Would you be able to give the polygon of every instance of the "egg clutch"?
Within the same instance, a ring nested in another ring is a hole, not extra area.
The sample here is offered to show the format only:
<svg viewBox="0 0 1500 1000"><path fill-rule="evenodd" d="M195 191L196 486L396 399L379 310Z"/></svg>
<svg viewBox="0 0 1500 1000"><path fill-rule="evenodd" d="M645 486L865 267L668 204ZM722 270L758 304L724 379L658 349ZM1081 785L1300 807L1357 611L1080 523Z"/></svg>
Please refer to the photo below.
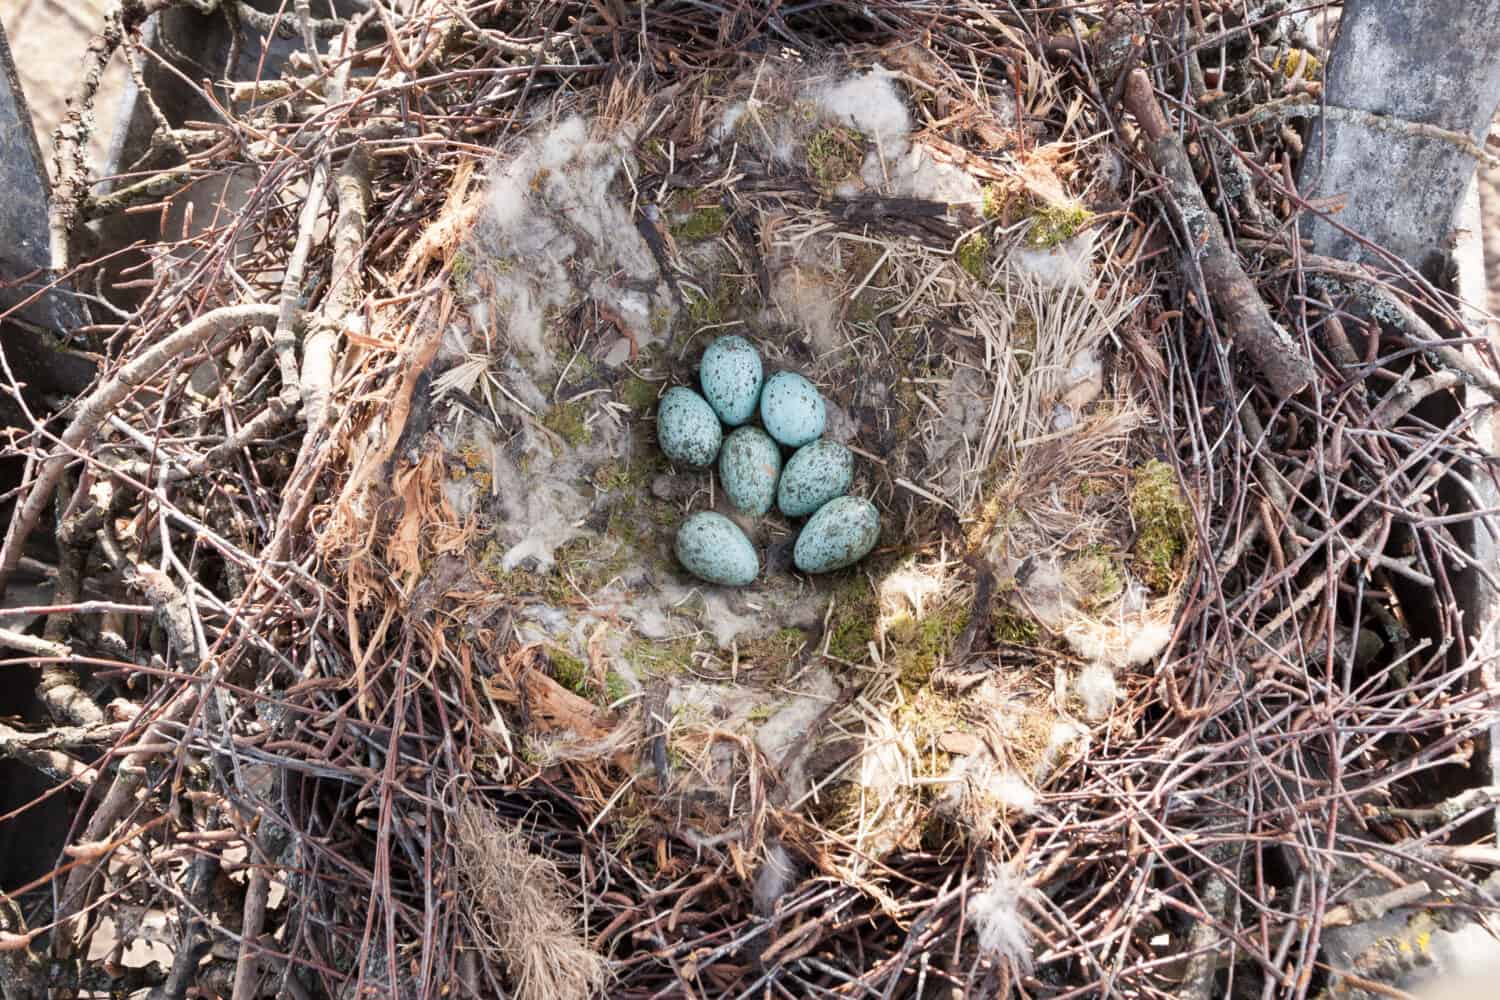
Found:
<svg viewBox="0 0 1500 1000"><path fill-rule="evenodd" d="M827 417L826 404L815 386L800 374L782 370L764 379L761 359L753 344L739 335L718 337L705 351L700 367L702 395L686 387L671 387L659 401L656 429L661 449L674 464L701 469L716 465L727 500L738 511L749 516L765 516L774 504L786 518L808 517L794 545L793 562L800 571L813 574L847 568L871 552L880 535L879 513L869 500L846 495L853 481L853 454L843 445L823 437ZM684 568L703 581L728 586L746 586L756 579L760 566L758 554L745 534L729 517L705 510L689 516L678 530L674 550ZM761 427L749 424L758 411ZM784 465L782 448L793 450Z"/></svg>

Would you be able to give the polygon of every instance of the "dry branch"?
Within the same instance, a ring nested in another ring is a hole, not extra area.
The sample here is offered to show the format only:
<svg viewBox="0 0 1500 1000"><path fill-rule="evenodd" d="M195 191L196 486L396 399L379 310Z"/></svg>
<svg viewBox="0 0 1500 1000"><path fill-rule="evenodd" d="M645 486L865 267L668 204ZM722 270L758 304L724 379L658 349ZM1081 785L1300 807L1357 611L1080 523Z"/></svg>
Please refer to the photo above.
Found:
<svg viewBox="0 0 1500 1000"><path fill-rule="evenodd" d="M1154 166L1161 172L1185 240L1185 264L1190 273L1197 271L1211 300L1222 311L1233 344L1246 353L1280 398L1293 396L1311 383L1317 373L1296 342L1275 320L1226 239L1221 223L1203 195L1182 142L1172 130L1157 100L1149 76L1139 67L1129 73L1124 85L1123 104L1135 117L1145 137L1144 147Z"/></svg>
<svg viewBox="0 0 1500 1000"><path fill-rule="evenodd" d="M27 488L7 529L3 545L0 549L0 596L19 562L26 539L39 520L69 462L114 408L157 373L165 365L190 349L208 344L216 338L254 323L272 323L278 314L275 307L257 304L219 307L198 317L132 359L77 405L76 414Z"/></svg>

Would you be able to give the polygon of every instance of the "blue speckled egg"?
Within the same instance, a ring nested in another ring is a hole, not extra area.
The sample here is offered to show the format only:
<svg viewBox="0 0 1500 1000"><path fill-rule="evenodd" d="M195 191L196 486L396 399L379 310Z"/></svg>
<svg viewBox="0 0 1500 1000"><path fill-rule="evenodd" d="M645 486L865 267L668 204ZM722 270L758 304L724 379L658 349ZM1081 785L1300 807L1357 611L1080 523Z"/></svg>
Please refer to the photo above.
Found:
<svg viewBox="0 0 1500 1000"><path fill-rule="evenodd" d="M719 458L719 475L726 495L735 508L743 513L758 516L768 512L777 493L777 485L782 463L780 449L772 438L759 428L741 427L730 433L725 440Z"/></svg>
<svg viewBox="0 0 1500 1000"><path fill-rule="evenodd" d="M735 335L718 337L705 351L700 366L700 380L705 398L722 421L730 427L745 424L754 415L761 394L763 371L761 359L754 346L745 338Z"/></svg>
<svg viewBox="0 0 1500 1000"><path fill-rule="evenodd" d="M673 463L703 469L713 464L719 452L722 439L722 430L717 416L704 399L692 390L681 387L673 387L664 394L659 405L657 416L657 435L662 450Z"/></svg>
<svg viewBox="0 0 1500 1000"><path fill-rule="evenodd" d="M786 464L777 491L777 504L783 514L789 517L799 517L814 513L829 501L846 493L853 480L853 455L845 446L825 438L820 438L796 451Z"/></svg>
<svg viewBox="0 0 1500 1000"><path fill-rule="evenodd" d="M728 518L715 512L703 511L691 515L680 527L676 536L675 549L678 560L687 571L706 582L728 586L745 586L754 581L759 571L758 555L745 534Z"/></svg>
<svg viewBox="0 0 1500 1000"><path fill-rule="evenodd" d="M781 370L766 380L760 399L760 411L763 424L768 433L780 443L789 447L800 447L818 438L823 432L826 421L826 409L824 401L814 385L800 374Z"/></svg>
<svg viewBox="0 0 1500 1000"><path fill-rule="evenodd" d="M874 505L862 497L843 496L829 501L810 518L796 540L793 556L796 567L806 573L817 574L845 568L865 557L874 547L880 536L879 514Z"/></svg>

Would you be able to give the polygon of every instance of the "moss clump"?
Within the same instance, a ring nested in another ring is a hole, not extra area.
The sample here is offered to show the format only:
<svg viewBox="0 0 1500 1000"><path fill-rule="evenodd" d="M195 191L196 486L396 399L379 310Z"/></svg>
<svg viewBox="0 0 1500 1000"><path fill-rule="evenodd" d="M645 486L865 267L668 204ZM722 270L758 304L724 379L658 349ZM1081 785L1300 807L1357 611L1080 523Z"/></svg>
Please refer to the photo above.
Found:
<svg viewBox="0 0 1500 1000"><path fill-rule="evenodd" d="M809 174L819 187L826 190L845 180L857 171L864 158L863 137L857 131L839 126L830 126L813 133L806 142L806 160Z"/></svg>
<svg viewBox="0 0 1500 1000"><path fill-rule="evenodd" d="M1131 492L1131 511L1137 534L1132 551L1134 568L1144 583L1155 592L1169 591L1178 579L1189 536L1190 512L1171 466L1159 460L1152 460L1134 470Z"/></svg>
<svg viewBox="0 0 1500 1000"><path fill-rule="evenodd" d="M638 376L630 376L619 385L619 399L630 407L639 411L645 411L655 404L657 397L657 390L655 385L649 381Z"/></svg>
<svg viewBox="0 0 1500 1000"><path fill-rule="evenodd" d="M656 640L636 639L625 647L624 656L631 665L638 677L656 677L676 675L692 665L692 655L696 648L696 641L691 635L670 640Z"/></svg>
<svg viewBox="0 0 1500 1000"><path fill-rule="evenodd" d="M1123 591L1125 581L1114 555L1105 545L1095 545L1085 549L1069 561L1064 571L1065 578L1081 607L1087 612L1096 613L1113 603Z"/></svg>
<svg viewBox="0 0 1500 1000"><path fill-rule="evenodd" d="M490 578L497 593L519 604L529 598L535 598L552 607L564 606L577 596L560 573L531 571L519 568L505 570L503 563L505 547L492 538L481 552L478 560L481 571Z"/></svg>
<svg viewBox="0 0 1500 1000"><path fill-rule="evenodd" d="M1093 217L1092 213L1079 204L1063 206L1048 204L1039 208L1034 214L1033 223L1026 236L1026 243L1034 249L1042 250L1051 249L1075 236Z"/></svg>
<svg viewBox="0 0 1500 1000"><path fill-rule="evenodd" d="M807 637L801 628L784 627L768 635L742 642L738 646L738 654L741 667L777 669L789 664L807 642Z"/></svg>
<svg viewBox="0 0 1500 1000"><path fill-rule="evenodd" d="M988 271L990 242L983 233L974 233L960 244L955 255L958 263L970 276L979 281L985 280Z"/></svg>
<svg viewBox="0 0 1500 1000"><path fill-rule="evenodd" d="M589 676L588 668L582 660L555 647L549 647L547 654L552 666L552 676L557 683L577 695L587 698L601 707L607 707L628 696L630 692L629 682L615 670L607 671L603 691L599 690Z"/></svg>
<svg viewBox="0 0 1500 1000"><path fill-rule="evenodd" d="M709 205L696 208L684 218L672 225L671 230L674 239L687 242L699 241L719 236L724 230L728 220L728 213L719 205Z"/></svg>
<svg viewBox="0 0 1500 1000"><path fill-rule="evenodd" d="M614 670L609 670L607 674L604 694L605 704L610 705L617 703L626 697L632 692L627 679Z"/></svg>
<svg viewBox="0 0 1500 1000"><path fill-rule="evenodd" d="M825 786L808 806L809 815L821 826L834 831L846 830L857 826L861 818L862 789L858 782L840 780Z"/></svg>
<svg viewBox="0 0 1500 1000"><path fill-rule="evenodd" d="M958 635L969 622L970 612L966 606L955 603L930 610L921 620L903 612L885 626L889 660L898 672L900 685L908 692L916 691L926 685L935 669L940 665Z"/></svg>
<svg viewBox="0 0 1500 1000"><path fill-rule="evenodd" d="M630 468L625 462L612 459L601 464L593 472L592 479L596 488L603 492L612 492L626 488L631 479Z"/></svg>
<svg viewBox="0 0 1500 1000"><path fill-rule="evenodd" d="M960 703L938 693L930 688L924 688L918 692L897 711L895 718L897 725L910 736L916 755L912 770L914 776L921 778L939 777L947 773L952 765L952 754L942 749L940 743L944 734L951 732L968 732L973 728L964 718Z"/></svg>
<svg viewBox="0 0 1500 1000"><path fill-rule="evenodd" d="M463 250L458 250L452 256L450 266L450 284L454 291L462 296L467 290L468 280L472 272L473 262Z"/></svg>
<svg viewBox="0 0 1500 1000"><path fill-rule="evenodd" d="M986 185L982 191L981 212L984 218L990 220L1000 219L1004 215L1008 198L998 185Z"/></svg>
<svg viewBox="0 0 1500 1000"><path fill-rule="evenodd" d="M548 649L547 654L552 666L552 674L557 683L580 696L587 696L587 672L585 664L579 659L554 647Z"/></svg>
<svg viewBox="0 0 1500 1000"><path fill-rule="evenodd" d="M695 329L707 326L722 325L733 308L736 300L736 293L727 276L720 276L712 297L698 290L688 287L683 288L689 318Z"/></svg>
<svg viewBox="0 0 1500 1000"><path fill-rule="evenodd" d="M1006 644L1028 646L1037 644L1041 638L1041 629L1037 622L1005 605L996 613L992 621L992 636L997 644Z"/></svg>
<svg viewBox="0 0 1500 1000"><path fill-rule="evenodd" d="M640 148L644 154L656 160L667 160L669 152L666 142L661 137L650 137Z"/></svg>
<svg viewBox="0 0 1500 1000"><path fill-rule="evenodd" d="M570 446L578 447L588 442L590 434L586 421L586 404L578 399L555 404L542 418L543 426L557 434Z"/></svg>
<svg viewBox="0 0 1500 1000"><path fill-rule="evenodd" d="M868 647L875 637L875 627L878 611L876 599L868 581L863 575L857 573L835 593L833 617L829 620L825 648L829 655L851 662L863 662L868 655Z"/></svg>

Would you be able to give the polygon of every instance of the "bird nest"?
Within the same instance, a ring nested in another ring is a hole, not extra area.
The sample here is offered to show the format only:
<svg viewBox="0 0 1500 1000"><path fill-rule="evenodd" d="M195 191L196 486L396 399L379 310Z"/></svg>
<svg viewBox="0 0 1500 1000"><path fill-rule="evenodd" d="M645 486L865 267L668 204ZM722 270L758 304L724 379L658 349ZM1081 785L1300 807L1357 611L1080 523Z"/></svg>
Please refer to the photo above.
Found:
<svg viewBox="0 0 1500 1000"><path fill-rule="evenodd" d="M1469 570L1467 471L1480 456L1453 387L1484 382L1493 359L1412 348L1459 318L1441 295L1288 252L1280 171L1228 180L1236 135L1265 139L1262 162L1296 152L1274 126L1204 127L1211 200L1254 249L1259 288L1310 374L1300 397L1230 353L1205 307L1218 293L1177 267L1191 219L1163 199L1133 127L1110 109L1135 61L1092 15L818 2L787 12L671 2L650 7L434 5L349 23L297 21L318 51L278 80L236 85L222 123L159 131L187 159L101 198L60 185L66 226L137 201L174 205L217 181L240 200L144 249L150 288L131 314L91 329L108 373L56 430L17 439L36 461L18 510L35 521L59 489L58 606L78 604L88 574L153 609L157 624L120 638L108 619L49 623L53 706L79 748L124 753L118 771L50 762L95 799L53 887L0 915L16 982L54 984L38 950L83 959L106 917L125 941L147 913L174 913L172 944L203 961L182 971L111 958L112 986L221 982L238 997L396 995L925 995L936 989L1170 996L1334 985L1314 932L1380 885L1343 869L1355 854L1404 881L1437 870L1451 898L1478 898L1457 849L1482 800L1424 833L1409 807L1472 784L1468 759L1489 720L1452 590ZM883 527L873 555L850 569L809 578L790 564L796 524L775 514L741 524L762 556L762 574L743 590L702 585L672 558L674 530L694 510L729 510L712 473L673 469L656 444L653 409L666 387L693 384L704 346L731 331L817 384ZM1288 81L1252 66L1232 81L1250 103ZM75 262L75 286L114 280L108 255ZM1269 43L1290 29L1273 18L1247 37ZM107 693L130 699L118 719L99 713ZM1349 319L1373 298L1389 321ZM1224 46L1246 46L1246 32L1223 21Z"/></svg>

